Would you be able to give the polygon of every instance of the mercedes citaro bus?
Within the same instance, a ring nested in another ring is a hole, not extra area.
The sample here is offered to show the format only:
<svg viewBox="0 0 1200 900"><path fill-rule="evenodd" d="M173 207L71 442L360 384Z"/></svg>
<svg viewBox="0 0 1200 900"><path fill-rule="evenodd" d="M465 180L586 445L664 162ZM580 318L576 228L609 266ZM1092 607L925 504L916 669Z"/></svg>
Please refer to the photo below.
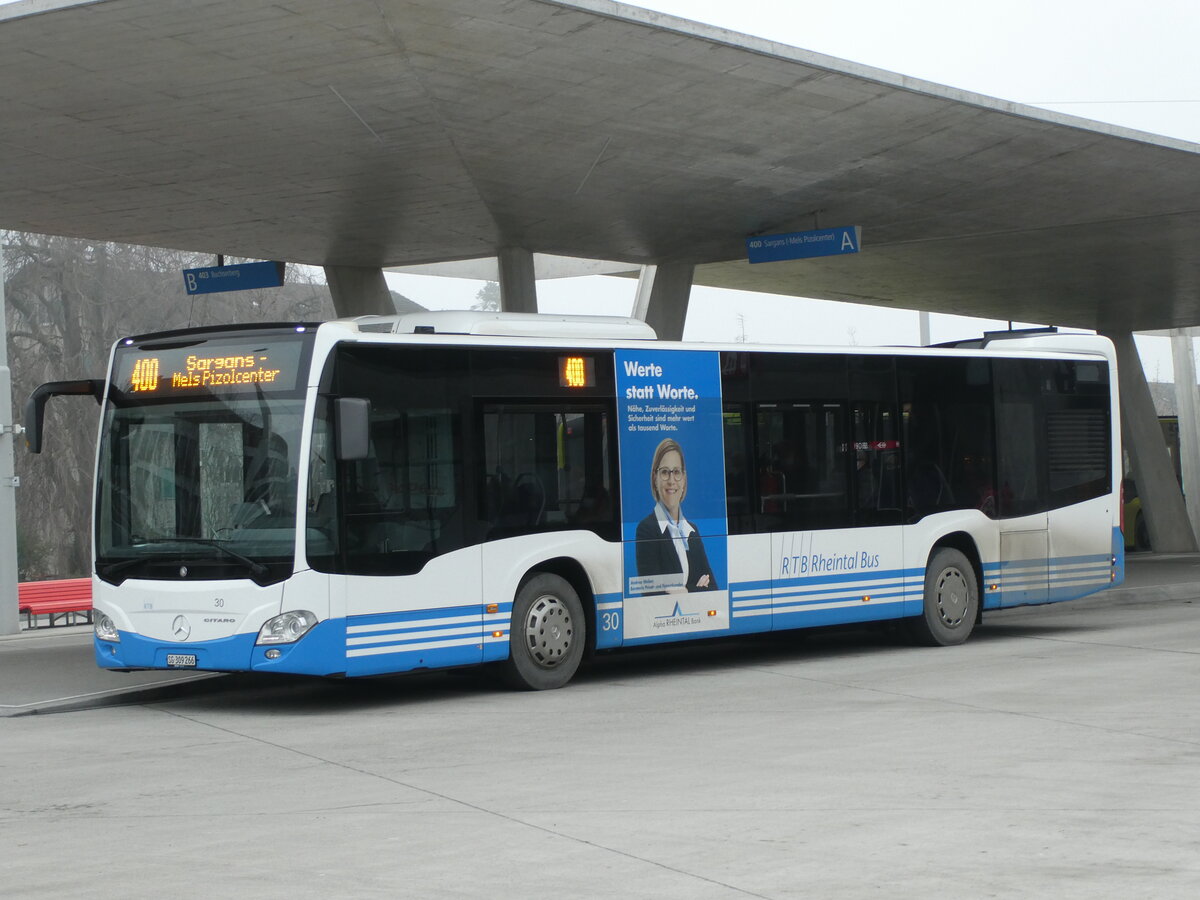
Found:
<svg viewBox="0 0 1200 900"><path fill-rule="evenodd" d="M278 672L357 676L491 663L519 687L542 689L566 685L587 655L626 646L848 623L901 619L925 644L958 645L988 610L1073 599L1123 580L1119 433L1114 348L1094 335L1011 332L940 348L831 348L664 343L633 319L463 312L165 332L118 340L106 380L47 383L30 398L26 415L31 449L40 450L44 403L58 393L91 393L102 405L95 478L93 583L96 659L103 668Z"/></svg>

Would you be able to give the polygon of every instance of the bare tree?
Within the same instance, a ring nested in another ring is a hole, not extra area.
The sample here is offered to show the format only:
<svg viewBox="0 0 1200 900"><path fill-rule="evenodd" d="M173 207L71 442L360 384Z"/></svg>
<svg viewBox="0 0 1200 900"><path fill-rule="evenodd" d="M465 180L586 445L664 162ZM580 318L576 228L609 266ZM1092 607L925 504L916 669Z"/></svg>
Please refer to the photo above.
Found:
<svg viewBox="0 0 1200 900"><path fill-rule="evenodd" d="M47 381L104 376L112 344L121 337L198 325L278 321L320 321L334 316L328 292L312 272L292 269L289 274L302 280L281 288L191 297L186 295L180 270L214 263L211 257L171 250L8 232L2 234L14 407L20 410L32 389ZM86 575L90 564L90 518L95 440L98 428L98 408L90 398L59 398L46 408L46 451L39 455L17 453L16 470L21 482L17 502L19 576L24 579Z"/></svg>

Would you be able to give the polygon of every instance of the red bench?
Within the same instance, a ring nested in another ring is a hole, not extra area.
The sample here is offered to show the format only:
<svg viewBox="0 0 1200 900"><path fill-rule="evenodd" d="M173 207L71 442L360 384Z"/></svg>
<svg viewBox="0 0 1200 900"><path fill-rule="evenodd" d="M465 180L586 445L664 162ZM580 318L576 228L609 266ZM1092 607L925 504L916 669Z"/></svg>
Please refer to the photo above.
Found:
<svg viewBox="0 0 1200 900"><path fill-rule="evenodd" d="M76 624L77 617L82 615L86 623L92 623L92 588L90 578L27 582L18 584L18 612L26 614L28 627L34 627L38 616L48 616L48 625L53 626L60 619L66 624Z"/></svg>

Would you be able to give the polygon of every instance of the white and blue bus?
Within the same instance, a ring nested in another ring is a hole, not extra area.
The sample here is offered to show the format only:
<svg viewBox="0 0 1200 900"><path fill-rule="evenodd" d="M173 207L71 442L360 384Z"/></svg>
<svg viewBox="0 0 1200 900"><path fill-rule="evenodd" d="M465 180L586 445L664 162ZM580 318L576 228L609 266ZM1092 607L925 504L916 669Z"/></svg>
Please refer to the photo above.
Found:
<svg viewBox="0 0 1200 900"><path fill-rule="evenodd" d="M107 380L44 384L27 405L31 449L40 449L43 406L56 393L92 393L103 405L98 445L94 518L95 655L100 667L121 670L173 668L360 676L493 663L517 686L542 690L567 684L586 655L619 647L848 623L903 619L921 642L945 646L965 641L985 610L1079 598L1123 580L1118 424L1114 348L1096 335L1014 332L942 348L811 348L667 343L636 319L481 313L427 313L293 325L188 330L132 337L116 343Z"/></svg>

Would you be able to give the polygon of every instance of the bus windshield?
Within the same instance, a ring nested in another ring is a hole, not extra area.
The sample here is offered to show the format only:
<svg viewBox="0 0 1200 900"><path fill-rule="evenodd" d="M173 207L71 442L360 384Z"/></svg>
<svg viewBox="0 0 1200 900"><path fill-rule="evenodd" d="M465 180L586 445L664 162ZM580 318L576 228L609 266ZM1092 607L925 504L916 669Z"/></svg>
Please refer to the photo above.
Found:
<svg viewBox="0 0 1200 900"><path fill-rule="evenodd" d="M97 483L96 574L116 584L127 578L253 579L262 585L285 579L293 570L298 460L304 411L297 341L252 339L209 341L183 349L118 351L102 429ZM187 382L193 371L206 380L195 389ZM274 380L265 383L260 374L266 371Z"/></svg>
<svg viewBox="0 0 1200 900"><path fill-rule="evenodd" d="M177 577L180 564L193 568L196 577L231 577L240 572L261 581L263 566L289 574L294 551L296 512L295 488L303 403L297 400L277 401L243 399L182 402L144 407L110 408L105 417L100 466L97 541L97 571L101 576L122 574L126 577Z"/></svg>

